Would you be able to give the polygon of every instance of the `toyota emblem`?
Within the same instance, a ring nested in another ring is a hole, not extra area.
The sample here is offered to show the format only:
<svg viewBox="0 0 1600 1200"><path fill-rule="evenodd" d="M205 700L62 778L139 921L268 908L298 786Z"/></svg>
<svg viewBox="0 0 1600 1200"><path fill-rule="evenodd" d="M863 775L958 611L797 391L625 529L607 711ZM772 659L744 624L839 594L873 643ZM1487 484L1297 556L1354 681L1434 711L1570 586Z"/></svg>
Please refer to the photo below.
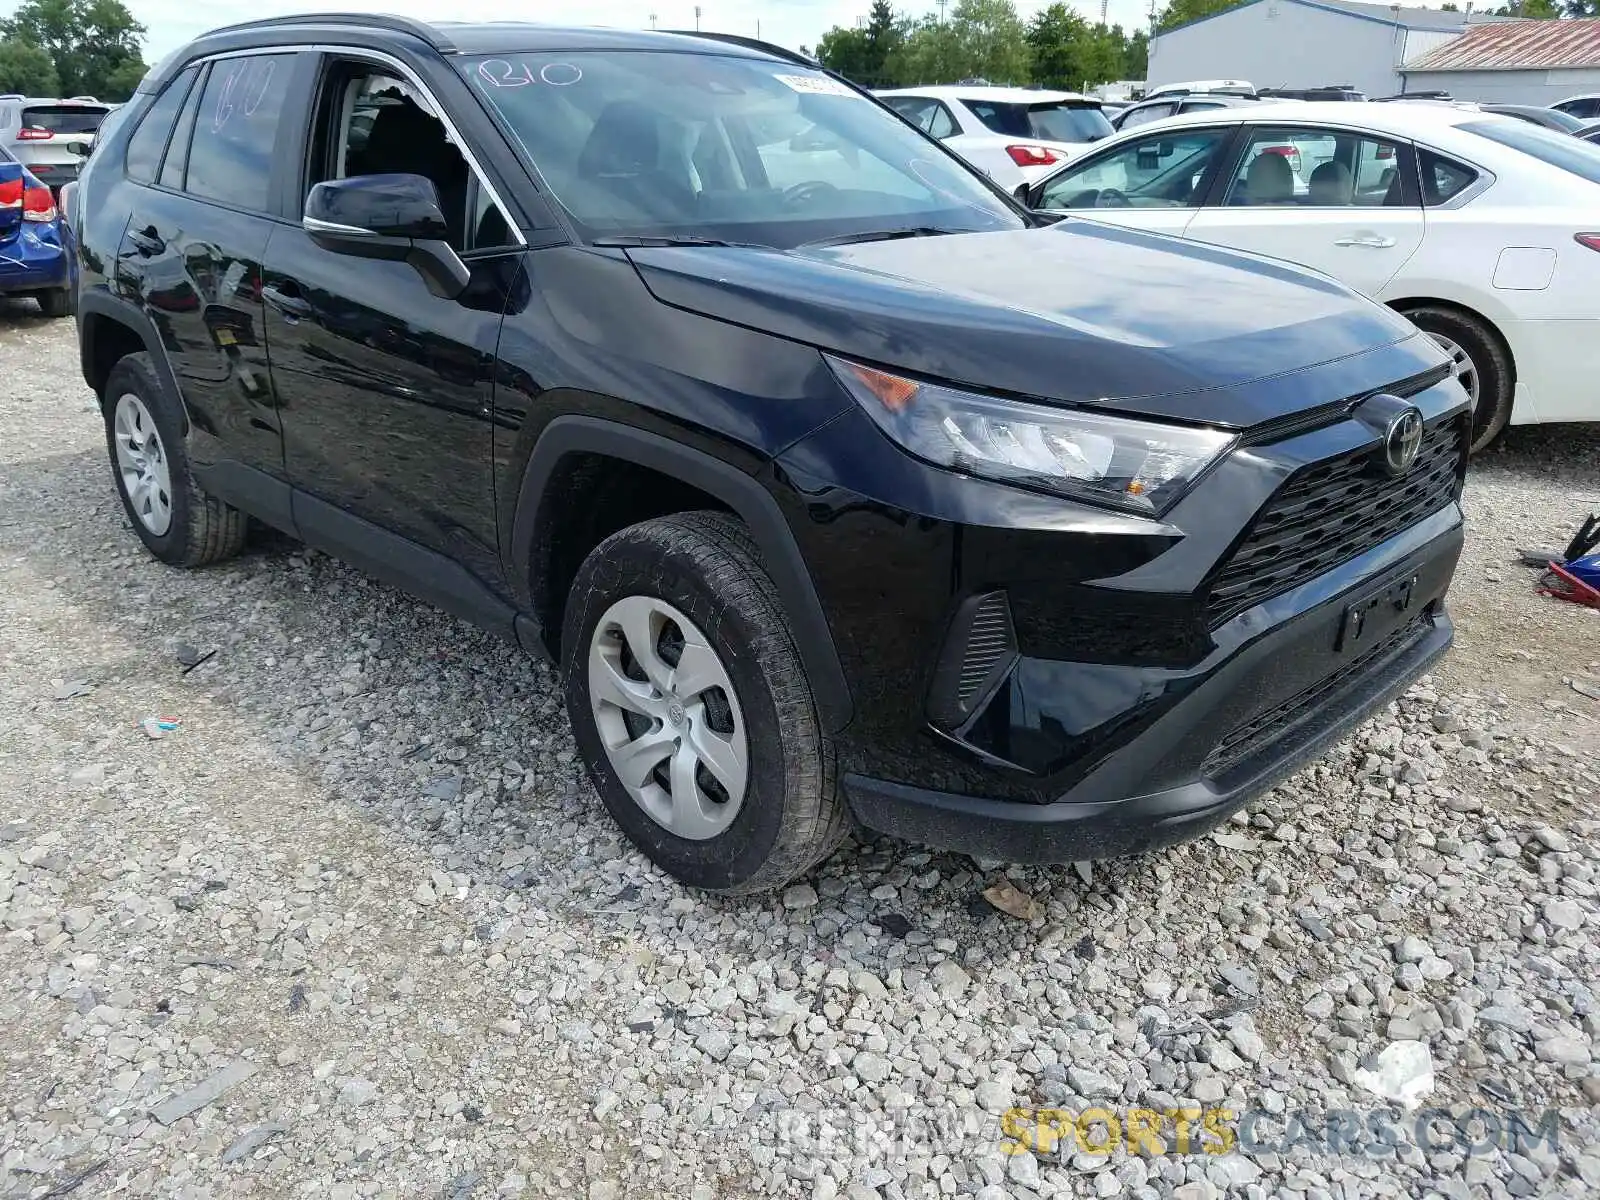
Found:
<svg viewBox="0 0 1600 1200"><path fill-rule="evenodd" d="M1393 475L1398 476L1407 472L1416 460L1424 434L1424 423L1420 411L1413 406L1407 406L1392 417L1387 427L1384 440L1384 460L1387 470Z"/></svg>

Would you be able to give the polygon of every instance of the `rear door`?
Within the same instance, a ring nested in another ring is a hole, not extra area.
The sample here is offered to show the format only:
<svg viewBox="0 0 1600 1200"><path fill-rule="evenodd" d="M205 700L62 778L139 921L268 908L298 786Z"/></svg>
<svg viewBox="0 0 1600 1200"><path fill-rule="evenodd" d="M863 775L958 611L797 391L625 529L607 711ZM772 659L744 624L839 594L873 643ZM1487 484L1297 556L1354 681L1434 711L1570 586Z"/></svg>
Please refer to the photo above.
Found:
<svg viewBox="0 0 1600 1200"><path fill-rule="evenodd" d="M1171 234L1182 234L1196 215L1228 153L1235 127L1223 125L1154 131L1085 156L1047 180L1035 207L1050 211L1065 211L1099 221Z"/></svg>
<svg viewBox="0 0 1600 1200"><path fill-rule="evenodd" d="M315 56L284 52L224 58L180 75L153 104L128 142L130 218L118 255L116 278L134 295L160 335L191 418L188 450L198 472L229 472L226 485L255 487L252 505L261 516L285 526L289 521L285 477L280 413L271 384L262 319L261 272L269 241L282 226L280 190L294 140L280 136L285 114L301 112Z"/></svg>
<svg viewBox="0 0 1600 1200"><path fill-rule="evenodd" d="M1417 189L1413 148L1407 143L1354 130L1303 126L1247 126L1216 204L1202 208L1187 228L1187 237L1311 266L1368 295L1376 296L1420 247L1425 230Z"/></svg>

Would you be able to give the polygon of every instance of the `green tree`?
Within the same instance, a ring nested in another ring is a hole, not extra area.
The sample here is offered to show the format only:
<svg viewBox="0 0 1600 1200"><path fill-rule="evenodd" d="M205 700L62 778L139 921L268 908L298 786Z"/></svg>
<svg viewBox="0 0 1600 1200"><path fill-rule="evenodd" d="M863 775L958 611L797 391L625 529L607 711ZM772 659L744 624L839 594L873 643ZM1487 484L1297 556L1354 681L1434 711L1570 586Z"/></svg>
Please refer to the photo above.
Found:
<svg viewBox="0 0 1600 1200"><path fill-rule="evenodd" d="M1577 18L1591 18L1600 16L1600 0L1566 0L1560 7L1566 16ZM1543 13L1528 12L1518 15L1535 16L1543 16Z"/></svg>
<svg viewBox="0 0 1600 1200"><path fill-rule="evenodd" d="M1171 0L1158 18L1157 25L1158 32L1182 25L1236 7L1249 0Z"/></svg>
<svg viewBox="0 0 1600 1200"><path fill-rule="evenodd" d="M1029 77L1029 50L1024 27L1011 0L958 0L950 19L949 26L960 55L971 66L967 74L985 78L994 83L1025 83Z"/></svg>
<svg viewBox="0 0 1600 1200"><path fill-rule="evenodd" d="M889 83L888 64L904 43L907 33L907 22L898 17L888 0L874 0L868 18L865 34L865 56L866 68L874 85Z"/></svg>
<svg viewBox="0 0 1600 1200"><path fill-rule="evenodd" d="M1124 42L1123 67L1117 78L1131 80L1144 80L1148 73L1148 36L1144 30L1138 29Z"/></svg>
<svg viewBox="0 0 1600 1200"><path fill-rule="evenodd" d="M54 65L48 53L37 45L18 39L0 40L0 93L18 93L30 96L55 96L59 85Z"/></svg>
<svg viewBox="0 0 1600 1200"><path fill-rule="evenodd" d="M66 95L91 94L107 99L123 99L133 90L125 86L134 69L129 63L137 63L140 76L143 72L140 42L146 30L120 0L25 0L9 20L0 21L0 37L23 40L43 49L53 62L60 91Z"/></svg>
<svg viewBox="0 0 1600 1200"><path fill-rule="evenodd" d="M1063 3L1057 2L1038 12L1028 27L1026 38L1031 53L1033 82L1046 87L1069 90L1078 88L1086 79L1085 49L1092 33L1087 21Z"/></svg>
<svg viewBox="0 0 1600 1200"><path fill-rule="evenodd" d="M822 35L816 46L816 58L823 66L844 76L859 84L871 83L871 67L866 31L854 28L834 27Z"/></svg>

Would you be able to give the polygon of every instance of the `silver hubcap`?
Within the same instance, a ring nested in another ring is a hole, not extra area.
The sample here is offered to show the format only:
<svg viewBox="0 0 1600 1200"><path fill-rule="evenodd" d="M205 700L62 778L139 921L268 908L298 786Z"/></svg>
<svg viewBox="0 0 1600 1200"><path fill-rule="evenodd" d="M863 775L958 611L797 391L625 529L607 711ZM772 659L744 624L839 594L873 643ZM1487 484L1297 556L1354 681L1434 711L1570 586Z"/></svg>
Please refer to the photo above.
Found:
<svg viewBox="0 0 1600 1200"><path fill-rule="evenodd" d="M748 737L728 670L703 633L675 607L654 597L634 596L615 602L595 627L588 656L588 681L592 711L613 772L637 804L658 824L685 840L705 840L719 835L732 823L744 801L749 769Z"/></svg>
<svg viewBox="0 0 1600 1200"><path fill-rule="evenodd" d="M1454 375L1468 395L1475 409L1479 400L1479 378L1475 364L1464 349L1452 340L1437 333L1429 333L1434 341L1450 356Z"/></svg>
<svg viewBox="0 0 1600 1200"><path fill-rule="evenodd" d="M152 535L163 536L171 523L171 486L168 462L151 414L138 396L130 393L120 397L115 408L113 432L117 464L131 511Z"/></svg>

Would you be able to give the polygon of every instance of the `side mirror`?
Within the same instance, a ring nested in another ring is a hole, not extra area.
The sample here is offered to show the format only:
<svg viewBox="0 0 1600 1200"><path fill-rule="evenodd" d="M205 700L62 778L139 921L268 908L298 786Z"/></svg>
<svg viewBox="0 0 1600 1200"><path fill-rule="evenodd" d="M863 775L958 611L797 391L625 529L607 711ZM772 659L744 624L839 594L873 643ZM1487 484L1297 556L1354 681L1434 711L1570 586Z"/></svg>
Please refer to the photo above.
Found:
<svg viewBox="0 0 1600 1200"><path fill-rule="evenodd" d="M457 299L470 282L470 271L447 241L448 229L433 182L420 175L383 174L328 181L315 185L307 197L301 227L319 247L336 254L409 263L421 275L430 292L444 299Z"/></svg>

